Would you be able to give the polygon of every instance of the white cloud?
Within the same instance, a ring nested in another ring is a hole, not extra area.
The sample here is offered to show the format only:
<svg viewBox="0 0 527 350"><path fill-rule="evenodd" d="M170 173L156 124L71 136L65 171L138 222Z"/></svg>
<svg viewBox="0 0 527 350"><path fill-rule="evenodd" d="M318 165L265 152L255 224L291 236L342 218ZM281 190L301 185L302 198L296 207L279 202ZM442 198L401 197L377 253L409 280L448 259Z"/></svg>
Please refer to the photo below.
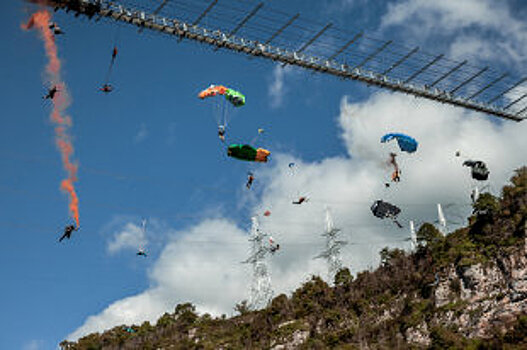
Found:
<svg viewBox="0 0 527 350"><path fill-rule="evenodd" d="M484 160L490 168L490 186L496 195L515 169L527 163L527 155L521 151L527 149L527 123L506 122L499 124L481 114L398 94L379 93L360 103L352 103L346 98L342 100L339 121L348 156L326 158L316 162L309 163L285 154L276 154L272 165L257 174L259 183L266 184L262 197L254 207L254 213L259 213L262 231L271 234L282 247L271 259L272 282L275 293L291 292L312 274L326 275L325 261L312 259L323 249L324 205L331 207L336 227L342 228L342 238L355 244L343 248L343 262L355 272L365 269L377 260L377 252L384 246L409 246L404 240L408 235L408 221L434 221L437 216L436 203L456 203L444 207L447 221L458 215L465 216L470 213L469 198L472 183L469 170L461 165L464 156ZM225 219L206 220L182 232L171 234L172 238L162 252L149 276L151 287L144 292L115 302L98 315L89 317L83 325L67 338L74 339L89 332L98 331L123 323L140 323L146 320L155 321L164 311L172 311L177 303L191 301L202 312L231 314L234 305L247 297L250 278L248 267L239 263L248 255L247 232ZM380 137L387 132L402 132L414 136L420 143L417 153L398 155L402 173L402 181L387 188L383 185L391 173L385 162L389 152L397 149L396 143L380 144ZM407 228L398 230L391 222L372 217L369 206L377 199L383 199L402 207L401 221ZM298 206L290 203L301 195L309 195L310 201ZM271 210L271 217L261 216L265 210ZM296 162L296 168L293 172L287 165ZM461 150L462 157L455 157L455 150Z"/></svg>
<svg viewBox="0 0 527 350"><path fill-rule="evenodd" d="M219 219L215 220L206 220L185 232L165 232L171 237L149 275L150 288L139 294L116 301L100 313L89 317L82 326L69 335L67 339L76 339L88 333L100 331L122 324L139 324L147 320L154 322L165 312L172 312L178 303L191 302L195 304L200 312L209 312L217 315L231 312L235 304L246 297L245 282L248 276L244 272L246 266L241 264L247 253L246 233L227 220Z"/></svg>
<svg viewBox="0 0 527 350"><path fill-rule="evenodd" d="M405 33L422 41L440 37L449 36L451 42L449 55L456 59L465 58L469 55L479 59L487 60L491 58L499 62L515 65L519 69L524 70L527 57L527 25L523 18L516 18L509 8L507 2L488 0L443 0L439 1L417 0L405 0L388 5L388 12L382 17L381 28L390 30L397 26L411 33Z"/></svg>
<svg viewBox="0 0 527 350"><path fill-rule="evenodd" d="M127 223L123 228L118 231L114 233L111 239L108 243L107 249L111 253L115 253L124 249L131 249L136 250L142 247L144 248L148 242L146 234L142 227L137 225L133 223Z"/></svg>
<svg viewBox="0 0 527 350"><path fill-rule="evenodd" d="M139 143L143 141L148 137L149 133L149 132L145 123L141 123L141 124L137 133L134 137L134 141L135 143Z"/></svg>
<svg viewBox="0 0 527 350"><path fill-rule="evenodd" d="M163 295L163 291L153 288L140 294L122 299L114 303L109 306L99 314L94 316L89 316L83 325L71 334L67 336L67 339L74 340L79 338L89 333L98 332L123 324L140 324L146 321L154 321L167 311L174 307L166 302L170 299L167 295Z"/></svg>
<svg viewBox="0 0 527 350"><path fill-rule="evenodd" d="M268 93L271 99L271 108L277 108L281 106L283 102L283 98L286 90L284 84L284 79L286 74L289 70L289 66L283 67L281 63L274 67L272 78L272 81L268 89Z"/></svg>
<svg viewBox="0 0 527 350"><path fill-rule="evenodd" d="M511 110L519 111L527 106L526 101L527 103L527 86L518 86L506 94L505 97L508 102L512 104L510 108L511 108ZM526 116L525 113L524 116Z"/></svg>

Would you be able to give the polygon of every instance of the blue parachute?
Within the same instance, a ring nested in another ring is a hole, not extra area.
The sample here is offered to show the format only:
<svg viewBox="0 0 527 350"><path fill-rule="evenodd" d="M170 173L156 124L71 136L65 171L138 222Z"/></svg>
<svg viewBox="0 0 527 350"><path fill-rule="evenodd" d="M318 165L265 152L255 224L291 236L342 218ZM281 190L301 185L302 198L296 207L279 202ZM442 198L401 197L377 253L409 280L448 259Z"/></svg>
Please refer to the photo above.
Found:
<svg viewBox="0 0 527 350"><path fill-rule="evenodd" d="M412 153L416 151L418 146L418 142L413 138L407 135L399 133L390 133L381 137L381 142L384 143L389 141L395 138L397 141L400 149L405 152Z"/></svg>

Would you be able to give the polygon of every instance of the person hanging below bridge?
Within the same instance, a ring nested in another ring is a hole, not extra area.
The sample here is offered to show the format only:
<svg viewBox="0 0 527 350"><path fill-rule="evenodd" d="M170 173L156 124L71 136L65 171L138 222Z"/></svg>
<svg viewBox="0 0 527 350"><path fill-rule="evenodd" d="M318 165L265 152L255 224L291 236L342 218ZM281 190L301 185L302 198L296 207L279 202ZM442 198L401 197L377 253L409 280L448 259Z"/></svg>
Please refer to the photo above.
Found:
<svg viewBox="0 0 527 350"><path fill-rule="evenodd" d="M109 84L105 84L100 88L99 89L99 90L105 93L108 93L113 91L113 86Z"/></svg>

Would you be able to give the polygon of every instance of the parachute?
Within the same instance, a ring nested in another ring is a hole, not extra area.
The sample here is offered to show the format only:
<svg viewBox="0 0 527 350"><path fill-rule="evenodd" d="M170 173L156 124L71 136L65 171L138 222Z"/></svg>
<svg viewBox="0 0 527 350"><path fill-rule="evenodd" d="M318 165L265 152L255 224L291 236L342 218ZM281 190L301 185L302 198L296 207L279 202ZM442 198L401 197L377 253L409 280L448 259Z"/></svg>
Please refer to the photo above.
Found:
<svg viewBox="0 0 527 350"><path fill-rule="evenodd" d="M249 145L245 144L244 145L240 144L231 144L227 150L227 155L234 158L247 161L264 162L268 161L267 157L270 155L270 151L260 148L257 149Z"/></svg>
<svg viewBox="0 0 527 350"><path fill-rule="evenodd" d="M407 135L399 133L390 133L381 137L381 143L389 142L390 141L395 138L397 140L399 148L403 151L405 152L412 153L416 151L418 146L418 142L413 138Z"/></svg>
<svg viewBox="0 0 527 350"><path fill-rule="evenodd" d="M378 200L374 202L375 203L371 206L371 210L374 216L375 216L382 219L388 217L393 217L398 215L401 211L397 206L381 200Z"/></svg>
<svg viewBox="0 0 527 350"><path fill-rule="evenodd" d="M201 100L209 97L213 97L219 94L224 96L226 100L230 102L233 106L238 107L245 105L245 96L240 92L226 87L222 85L210 85L208 88L200 92L198 96Z"/></svg>
<svg viewBox="0 0 527 350"><path fill-rule="evenodd" d="M238 107L245 105L245 96L239 92L228 88L224 95L225 97L233 106Z"/></svg>
<svg viewBox="0 0 527 350"><path fill-rule="evenodd" d="M218 135L223 143L225 139L226 128L231 118L230 115L230 109L229 104L235 108L245 105L245 96L240 92L221 85L210 85L209 87L199 92L198 97L203 100L220 95L224 96L224 99L212 98L213 115L219 128Z"/></svg>
<svg viewBox="0 0 527 350"><path fill-rule="evenodd" d="M387 218L391 218L398 227L402 228L402 225L397 221L396 217L401 211L401 209L391 203L385 202L381 200L377 200L371 207L371 210L374 216L382 219Z"/></svg>
<svg viewBox="0 0 527 350"><path fill-rule="evenodd" d="M216 94L224 95L227 90L226 86L220 85L210 85L208 88L202 91L198 94L199 99L204 99L208 97L212 97L218 95Z"/></svg>
<svg viewBox="0 0 527 350"><path fill-rule="evenodd" d="M467 160L463 163L463 166L466 166L471 168L471 174L472 178L479 181L483 181L487 180L490 172L489 171L486 166L486 165L483 161L479 161Z"/></svg>

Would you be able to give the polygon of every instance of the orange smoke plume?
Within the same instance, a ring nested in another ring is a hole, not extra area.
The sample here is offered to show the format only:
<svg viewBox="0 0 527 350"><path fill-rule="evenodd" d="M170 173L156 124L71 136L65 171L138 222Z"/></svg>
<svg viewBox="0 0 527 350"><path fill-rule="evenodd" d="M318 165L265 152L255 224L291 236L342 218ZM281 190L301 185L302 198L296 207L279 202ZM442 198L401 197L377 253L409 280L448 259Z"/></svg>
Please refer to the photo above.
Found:
<svg viewBox="0 0 527 350"><path fill-rule="evenodd" d="M69 209L76 223L79 228L79 200L75 190L74 184L77 180L77 175L78 165L72 161L74 150L69 133L69 129L72 125L71 118L65 114L65 110L69 106L70 100L65 83L60 78L61 63L57 53L57 49L52 31L49 28L51 16L49 12L44 9L33 14L27 23L22 25L23 29L28 30L34 28L38 30L44 43L48 62L46 66L47 80L48 85L57 88L57 93L52 100L53 107L50 118L55 125L55 140L57 147L60 152L63 166L67 173L68 177L61 182L60 188L69 195Z"/></svg>

